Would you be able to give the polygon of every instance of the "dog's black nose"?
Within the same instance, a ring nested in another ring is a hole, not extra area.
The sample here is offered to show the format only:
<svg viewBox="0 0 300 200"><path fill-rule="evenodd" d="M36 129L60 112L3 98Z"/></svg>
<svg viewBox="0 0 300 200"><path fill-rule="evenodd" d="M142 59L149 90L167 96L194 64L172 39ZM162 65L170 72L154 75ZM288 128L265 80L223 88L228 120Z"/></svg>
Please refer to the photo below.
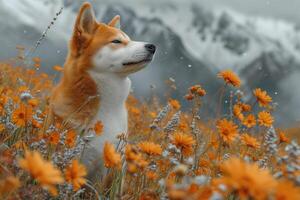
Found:
<svg viewBox="0 0 300 200"><path fill-rule="evenodd" d="M146 50L153 54L154 54L156 50L156 46L152 44L146 44L145 46Z"/></svg>

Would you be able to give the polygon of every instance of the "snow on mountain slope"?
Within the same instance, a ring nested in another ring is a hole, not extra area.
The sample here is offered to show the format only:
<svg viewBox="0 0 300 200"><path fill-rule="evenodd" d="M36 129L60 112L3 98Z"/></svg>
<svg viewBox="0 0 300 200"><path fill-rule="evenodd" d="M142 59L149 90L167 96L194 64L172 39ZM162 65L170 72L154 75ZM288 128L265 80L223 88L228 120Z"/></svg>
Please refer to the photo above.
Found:
<svg viewBox="0 0 300 200"><path fill-rule="evenodd" d="M231 10L225 9L221 9L214 11L209 11L197 4L191 5L182 5L173 5L171 9L167 9L164 7L159 7L154 10L137 9L136 11L140 16L147 17L156 17L160 19L180 37L189 53L200 60L205 60L212 64L217 68L228 67L236 67L240 68L247 65L253 60L259 57L262 53L270 51L281 51L294 57L299 61L299 54L300 32L296 30L294 25L283 21L254 17L245 16Z"/></svg>
<svg viewBox="0 0 300 200"><path fill-rule="evenodd" d="M283 21L245 16L228 9L207 10L201 5L195 3L188 4L163 3L157 7L157 3L150 3L146 6L136 3L129 6L128 8L135 12L139 18L154 19L160 19L163 26L170 28L172 32L179 36L189 54L200 60L204 60L218 69L225 67L241 68L260 56L262 53L270 51L281 51L294 57L299 61L300 47L300 31L297 31L294 25ZM1 13L1 23L10 26L17 26L20 24L31 26L40 31L43 31L55 13L63 5L62 1L57 0L53 1L29 0L11 0L9 1L2 1L0 9ZM62 39L66 40L69 36L72 29L71 25L74 21L76 8L78 8L81 2L77 1L74 5L70 4L56 23L54 30L55 34L51 34L53 40ZM101 1L95 1L94 3L97 14L102 19L106 9L111 4ZM149 26L148 22L147 24L137 24L134 26L136 34L146 26ZM128 3L124 1L124 5L118 3L117 7L121 14ZM6 18L14 18L14 23ZM142 5L143 9L139 9Z"/></svg>
<svg viewBox="0 0 300 200"><path fill-rule="evenodd" d="M296 30L294 25L283 21L254 17L245 16L228 9L206 10L203 6L196 3L188 4L163 3L157 7L157 3L150 3L146 6L135 3L130 5L128 8L135 12L139 18L154 19L160 19L163 25L171 29L183 42L184 46L190 55L200 60L204 60L210 64L217 68L230 67L234 67L239 69L245 66L265 52L278 50L290 55L299 61L300 47L300 32ZM18 26L18 24L23 24L34 27L40 31L44 30L47 24L62 5L62 1L21 0L11 0L9 1L2 1L0 9L1 13L1 24L5 24L9 26ZM65 40L69 37L72 27L71 25L74 21L76 8L78 8L81 2L79 1L74 5L70 4L64 11L63 15L59 17L54 29L55 34L50 34L54 40L61 38ZM111 5L102 1L95 1L94 4L98 17L102 18L106 8ZM136 24L134 27L137 33L149 24ZM123 3L118 3L117 7L122 14L124 6L129 3L127 1ZM10 16L16 23L6 20ZM144 9L140 9L142 5Z"/></svg>

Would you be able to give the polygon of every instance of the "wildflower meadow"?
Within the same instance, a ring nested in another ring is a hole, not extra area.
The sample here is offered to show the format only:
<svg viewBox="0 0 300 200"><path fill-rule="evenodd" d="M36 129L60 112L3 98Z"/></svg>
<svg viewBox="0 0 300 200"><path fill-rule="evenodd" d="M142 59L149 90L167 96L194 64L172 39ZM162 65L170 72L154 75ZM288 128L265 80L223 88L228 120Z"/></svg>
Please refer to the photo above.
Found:
<svg viewBox="0 0 300 200"><path fill-rule="evenodd" d="M128 98L127 105L129 116L129 130L127 134L120 132L118 144L105 143L102 155L97 155L104 160L104 165L107 170L96 182L91 182L86 178L87 170L81 162L81 154L88 142L95 137L100 137L104 126L101 121L97 122L93 130L87 135L67 127L63 123L55 122L49 127L45 126L49 112L48 98L53 87L53 80L63 72L63 66L53 66L54 76L40 72L41 62L40 58L34 58L30 66L24 66L17 58L12 61L0 63L0 199L134 199L145 200L168 199L173 200L216 199L258 199L295 200L300 199L300 146L298 145L297 130L282 129L275 126L276 120L273 114L277 110L271 96L262 88L254 88L250 94L243 94L243 83L233 71L225 70L215 75L224 83L220 91L205 91L205 85L195 85L186 89L185 103L168 96L169 101L165 102L154 96L148 101L140 101L132 95ZM215 110L215 117L207 119L199 114L209 96L217 98L220 104ZM228 108L224 110L222 103L226 95L229 96ZM181 109L183 103L189 104L187 109ZM244 101L246 95L252 97Z"/></svg>
<svg viewBox="0 0 300 200"><path fill-rule="evenodd" d="M275 114L277 106L272 97L264 88L252 88L252 91L244 92L243 82L233 70L222 70L215 75L222 84L218 91L205 90L209 86L198 84L186 89L186 95L179 100L173 97L168 91L167 100L162 99L154 94L146 100L142 100L132 93L127 100L129 133L119 133L117 145L106 141L101 154L97 155L102 160L105 170L91 182L86 166L81 162L84 150L95 137L102 137L103 129L106 125L99 121L89 130L84 132L70 127L63 121L49 121L51 112L49 104L49 99L56 80L64 71L63 66L53 66L51 74L44 73L41 58L31 56L63 10L61 9L38 41L30 55L24 55L25 48L17 46L19 53L17 57L0 63L0 199L53 199L57 200L68 199L89 199L156 200L235 200L239 199L258 200L300 200L300 163L299 128L288 129L277 126ZM208 115L206 105L214 98L218 104L214 107L213 114ZM176 90L176 83L171 81L170 90Z"/></svg>

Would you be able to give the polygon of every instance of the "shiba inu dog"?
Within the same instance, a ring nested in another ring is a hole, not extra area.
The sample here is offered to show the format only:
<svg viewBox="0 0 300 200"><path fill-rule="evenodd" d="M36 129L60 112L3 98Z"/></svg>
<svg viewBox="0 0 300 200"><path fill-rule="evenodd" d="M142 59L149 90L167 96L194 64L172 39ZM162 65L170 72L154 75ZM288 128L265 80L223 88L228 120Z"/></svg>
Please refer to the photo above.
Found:
<svg viewBox="0 0 300 200"><path fill-rule="evenodd" d="M104 130L101 136L93 138L83 154L82 159L90 172L97 169L98 165L101 161L103 146L106 141L116 143L118 134L127 132L127 111L125 105L126 100L129 94L131 82L127 76L142 69L151 62L155 53L156 49L155 45L144 42L133 41L119 28L120 16L116 16L107 24L97 22L94 15L91 4L85 2L81 8L77 17L72 37L70 43L68 55L65 61L63 75L59 84L55 87L50 100L50 107L55 117L60 119L73 128L88 129L94 126L97 121L101 121L104 126Z"/></svg>

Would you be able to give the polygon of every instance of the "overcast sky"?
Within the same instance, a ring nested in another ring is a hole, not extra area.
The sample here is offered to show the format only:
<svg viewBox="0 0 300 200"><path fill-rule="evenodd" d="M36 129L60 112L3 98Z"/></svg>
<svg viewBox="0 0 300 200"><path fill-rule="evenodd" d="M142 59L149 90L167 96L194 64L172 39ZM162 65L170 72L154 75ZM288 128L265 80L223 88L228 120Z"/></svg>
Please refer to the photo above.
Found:
<svg viewBox="0 0 300 200"><path fill-rule="evenodd" d="M212 6L217 6L215 7L223 6L228 7L241 12L241 13L245 13L251 15L258 15L262 16L282 19L294 22L300 25L300 0L91 0L94 1L101 1L116 2L125 1L129 3L127 4L134 3L139 3L143 4L152 3L157 3L159 4L164 2L173 1L177 3L181 3L183 4L189 2L200 2L205 5Z"/></svg>
<svg viewBox="0 0 300 200"><path fill-rule="evenodd" d="M274 17L278 18L282 18L286 20L292 21L297 23L300 24L300 0L197 0L205 3L210 1L210 4L217 5L221 5L231 7L242 12L250 14L256 14L264 16Z"/></svg>

